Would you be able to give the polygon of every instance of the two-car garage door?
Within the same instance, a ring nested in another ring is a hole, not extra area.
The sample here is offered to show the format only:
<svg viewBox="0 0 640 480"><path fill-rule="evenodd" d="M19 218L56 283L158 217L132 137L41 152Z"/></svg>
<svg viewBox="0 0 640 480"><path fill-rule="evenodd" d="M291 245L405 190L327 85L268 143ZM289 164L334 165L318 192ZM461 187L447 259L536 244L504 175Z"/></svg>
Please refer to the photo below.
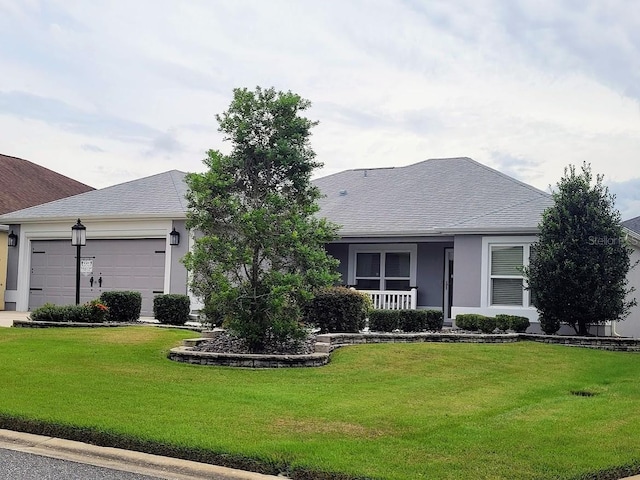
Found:
<svg viewBox="0 0 640 480"><path fill-rule="evenodd" d="M89 239L81 251L80 302L83 303L99 297L103 291L120 290L130 290L139 291L142 295L142 316L153 316L153 296L164 292L165 248L165 239L141 239L95 240ZM75 303L76 251L69 240L33 240L31 244L31 263L29 311L48 302L60 305Z"/></svg>

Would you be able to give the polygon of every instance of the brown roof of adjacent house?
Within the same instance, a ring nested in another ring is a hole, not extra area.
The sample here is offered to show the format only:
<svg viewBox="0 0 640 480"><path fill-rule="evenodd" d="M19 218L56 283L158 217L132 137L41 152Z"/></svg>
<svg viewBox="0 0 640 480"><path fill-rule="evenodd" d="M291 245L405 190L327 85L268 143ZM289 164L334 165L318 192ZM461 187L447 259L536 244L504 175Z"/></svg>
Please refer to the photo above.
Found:
<svg viewBox="0 0 640 480"><path fill-rule="evenodd" d="M94 190L94 188L26 160L10 156L0 154L0 214L11 212L86 192Z"/></svg>

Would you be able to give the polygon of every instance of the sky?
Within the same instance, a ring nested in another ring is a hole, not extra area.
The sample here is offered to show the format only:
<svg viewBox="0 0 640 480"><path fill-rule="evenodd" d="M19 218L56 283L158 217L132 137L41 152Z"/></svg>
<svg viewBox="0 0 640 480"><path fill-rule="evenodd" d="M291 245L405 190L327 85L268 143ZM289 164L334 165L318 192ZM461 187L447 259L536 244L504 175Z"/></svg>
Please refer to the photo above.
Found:
<svg viewBox="0 0 640 480"><path fill-rule="evenodd" d="M175 169L190 172L202 171L207 149L228 150L214 116L227 110L236 87L270 87L299 94L313 103L305 115L318 122L310 142L323 168L314 174L318 177L353 168L404 166L431 158L469 157L545 191L558 182L567 166L588 163L616 196L616 205L624 220L640 215L640 2L631 0L9 0L0 0L0 153L26 159L97 188Z"/></svg>

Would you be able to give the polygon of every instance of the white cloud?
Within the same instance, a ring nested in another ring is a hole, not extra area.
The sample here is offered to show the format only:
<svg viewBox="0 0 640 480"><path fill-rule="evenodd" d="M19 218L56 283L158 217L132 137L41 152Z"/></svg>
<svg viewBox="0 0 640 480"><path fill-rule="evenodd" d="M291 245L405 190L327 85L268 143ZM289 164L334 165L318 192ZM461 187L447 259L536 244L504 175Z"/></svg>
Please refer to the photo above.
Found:
<svg viewBox="0 0 640 480"><path fill-rule="evenodd" d="M543 189L559 180L565 165L591 162L594 171L617 183L640 177L635 168L640 146L637 133L640 129L640 10L623 0L603 2L476 0L460 1L330 0L321 2L285 0L199 1L115 0L111 2L0 0L0 69L11 74L0 77L0 152L29 159L97 187L169 169L199 170L207 148L224 149L214 116L227 108L234 87L273 86L298 93L314 102L308 116L321 121L311 141L326 174L347 168L404 165L432 157L469 156Z"/></svg>

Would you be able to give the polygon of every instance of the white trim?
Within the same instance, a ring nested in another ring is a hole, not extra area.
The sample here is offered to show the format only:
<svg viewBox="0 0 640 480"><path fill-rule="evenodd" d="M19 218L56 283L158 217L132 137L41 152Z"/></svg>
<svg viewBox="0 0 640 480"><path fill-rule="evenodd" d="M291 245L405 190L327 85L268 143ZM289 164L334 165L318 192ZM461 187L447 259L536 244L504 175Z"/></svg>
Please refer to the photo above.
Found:
<svg viewBox="0 0 640 480"><path fill-rule="evenodd" d="M495 316L495 314L508 313L514 315L526 316L531 319L531 315L535 315L536 321L538 317L537 310L533 307L524 306L520 307L514 306L498 306L491 305L490 298L491 294L490 287L490 273L489 269L490 261L490 252L491 246L497 245L501 246L518 245L516 246L524 245L528 246L537 241L537 236L490 236L482 238L481 279L481 301L480 310L476 306L470 309L474 311L460 311L466 309L466 307L459 307L452 309L452 317L455 309L456 314L463 313L478 313L490 316Z"/></svg>
<svg viewBox="0 0 640 480"><path fill-rule="evenodd" d="M200 297L196 296L191 289L191 285L192 273L188 271L187 282L187 293L190 299L190 306L191 312L199 312L204 308L204 304ZM193 252L193 250L195 243L195 230L189 230L188 239L188 248L189 252Z"/></svg>
<svg viewBox="0 0 640 480"><path fill-rule="evenodd" d="M165 251L164 282L163 289L165 294L171 293L171 274L170 276L172 261L172 252L175 247L170 244L170 237L169 233L173 227L173 222L170 222L169 228L166 232L165 237Z"/></svg>
<svg viewBox="0 0 640 480"><path fill-rule="evenodd" d="M396 243L396 244L391 243L389 244L349 244L349 251L348 278L348 285L355 285L356 259L358 253L408 253L410 254L410 287L415 287L417 279L417 244Z"/></svg>

